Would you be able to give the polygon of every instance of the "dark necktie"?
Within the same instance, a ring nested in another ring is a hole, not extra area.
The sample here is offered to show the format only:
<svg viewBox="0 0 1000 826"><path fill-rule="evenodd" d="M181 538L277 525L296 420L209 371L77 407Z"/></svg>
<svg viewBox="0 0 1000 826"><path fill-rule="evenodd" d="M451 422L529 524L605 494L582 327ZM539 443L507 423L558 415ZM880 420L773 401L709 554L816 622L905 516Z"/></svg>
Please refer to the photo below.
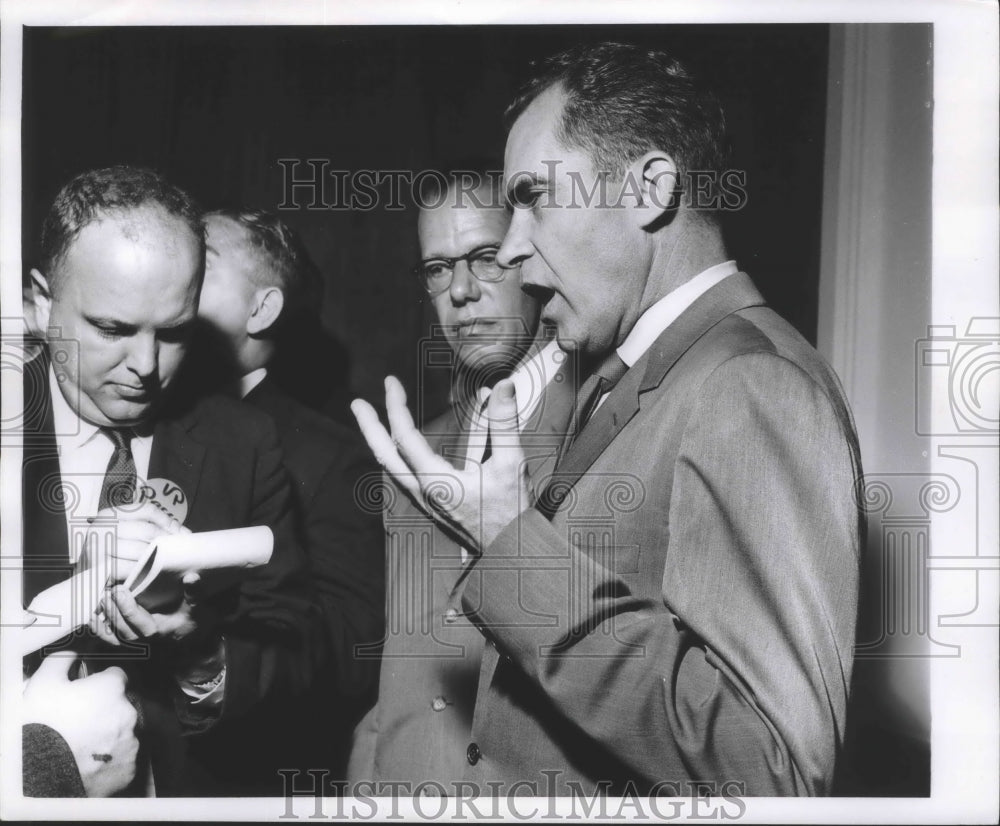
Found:
<svg viewBox="0 0 1000 826"><path fill-rule="evenodd" d="M556 468L560 465L571 446L596 410L602 396L610 391L627 372L628 367L614 350L584 383L577 394L573 415L570 420L569 432L564 440L557 459Z"/></svg>
<svg viewBox="0 0 1000 826"><path fill-rule="evenodd" d="M131 504L134 499L136 480L136 468L130 448L131 431L108 428L101 428L101 432L111 440L114 446L114 451L107 467L99 499L99 510Z"/></svg>
<svg viewBox="0 0 1000 826"><path fill-rule="evenodd" d="M486 411L489 403L489 396L488 394L482 404L480 411L481 421L485 421L487 428L487 438L480 464L484 463L492 456L491 433L489 425L488 415Z"/></svg>
<svg viewBox="0 0 1000 826"><path fill-rule="evenodd" d="M475 412L471 414L468 427L468 437L469 441L466 453L466 461L481 464L487 461L492 454L491 439L487 410L491 391L480 391L485 398L477 397L471 404L475 404ZM481 450L474 444L485 435L485 442Z"/></svg>

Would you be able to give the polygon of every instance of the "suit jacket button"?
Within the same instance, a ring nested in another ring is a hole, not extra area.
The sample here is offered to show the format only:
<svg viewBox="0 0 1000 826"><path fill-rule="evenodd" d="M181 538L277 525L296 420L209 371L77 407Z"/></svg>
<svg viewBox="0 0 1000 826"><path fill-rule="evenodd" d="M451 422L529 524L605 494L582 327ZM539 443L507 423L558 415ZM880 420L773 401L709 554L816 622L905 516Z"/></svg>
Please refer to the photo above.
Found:
<svg viewBox="0 0 1000 826"><path fill-rule="evenodd" d="M467 751L467 759L470 765L476 765L479 761L481 757L481 751L477 743L473 742L469 744Z"/></svg>
<svg viewBox="0 0 1000 826"><path fill-rule="evenodd" d="M446 708L448 704L446 699L442 696L437 696L432 700L431 705L432 709L436 712L441 712Z"/></svg>
<svg viewBox="0 0 1000 826"><path fill-rule="evenodd" d="M444 615L444 621L449 624L454 623L458 618L458 611L454 608L450 607L445 611Z"/></svg>

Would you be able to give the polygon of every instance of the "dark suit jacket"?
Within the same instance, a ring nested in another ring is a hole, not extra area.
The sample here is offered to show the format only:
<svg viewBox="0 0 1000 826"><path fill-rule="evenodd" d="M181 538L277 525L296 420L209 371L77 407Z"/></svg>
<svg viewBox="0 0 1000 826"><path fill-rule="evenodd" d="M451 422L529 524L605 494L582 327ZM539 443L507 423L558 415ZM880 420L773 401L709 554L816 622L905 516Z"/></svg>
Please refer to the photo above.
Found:
<svg viewBox="0 0 1000 826"><path fill-rule="evenodd" d="M621 380L566 454L557 476L568 492L551 519L533 509L511 524L484 553L469 576L462 603L492 640L480 679L467 778L481 785L497 780L503 789L525 779L546 795L553 770L556 793L568 794L573 781L592 794L597 783L619 793L630 788L687 795L689 780L712 782L722 791L760 795L827 794L843 736L856 621L861 520L854 489L862 469L852 418L836 377L810 345L768 308L745 274L738 274L711 288L674 322Z"/></svg>
<svg viewBox="0 0 1000 826"><path fill-rule="evenodd" d="M349 780L408 782L411 791L423 782L438 782L451 794L464 772L485 639L462 612L461 599L469 567L461 563L461 546L433 522L390 482L386 488L387 629L377 704L357 727L349 767ZM565 363L549 383L540 404L522 430L530 485L538 485L551 472L574 401L576 383L571 362ZM463 468L467 449L469 418L454 407L423 429L431 447L458 468Z"/></svg>
<svg viewBox="0 0 1000 826"><path fill-rule="evenodd" d="M27 797L86 797L86 792L73 753L63 737L54 729L45 725L35 723L22 726L22 756L23 794Z"/></svg>
<svg viewBox="0 0 1000 826"><path fill-rule="evenodd" d="M225 642L227 672L222 717L236 720L271 692L301 693L312 679L308 659L302 653L307 625L314 611L304 584L301 552L295 540L289 489L273 424L267 416L224 397L210 397L180 408L162 410L154 430L148 478L165 478L179 485L189 500L185 525L195 532L267 524L275 533L273 560L214 597L210 606L220 616ZM24 536L24 601L27 605L39 591L69 576L66 512L58 493L61 480L49 394L47 358L40 358L26 365L23 478ZM190 759L186 734L198 733L211 722L194 715L176 695L168 663L159 647L100 648L97 640L77 638L64 642L78 649L82 645L103 663L119 664L128 671L130 688L142 700L143 742L152 761L157 795L210 794L217 790L213 767Z"/></svg>
<svg viewBox="0 0 1000 826"><path fill-rule="evenodd" d="M378 508L366 507L358 488L366 478L378 474L378 467L357 434L295 401L266 377L243 400L268 415L276 426L292 488L296 525L319 612L308 645L314 679L307 695L291 699L281 696L258 708L248 723L223 724L202 741L216 750L215 762L225 764L231 794L281 796L285 790L279 768L303 772L295 786L312 783L308 769L329 769L329 780L344 778L351 732L361 715L374 704L378 679L379 649L384 627L383 529Z"/></svg>

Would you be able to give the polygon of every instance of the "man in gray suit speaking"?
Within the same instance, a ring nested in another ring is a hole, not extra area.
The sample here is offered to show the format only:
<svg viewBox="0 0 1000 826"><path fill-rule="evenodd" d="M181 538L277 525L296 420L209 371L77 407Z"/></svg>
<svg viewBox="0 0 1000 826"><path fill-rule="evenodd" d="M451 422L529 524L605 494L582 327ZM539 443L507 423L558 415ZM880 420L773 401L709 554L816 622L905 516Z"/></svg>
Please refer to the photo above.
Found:
<svg viewBox="0 0 1000 826"><path fill-rule="evenodd" d="M462 603L489 641L479 683L465 779L494 793L549 794L587 793L800 795L829 793L844 729L856 620L861 519L853 489L862 469L852 418L836 376L808 343L772 311L725 251L709 179L722 173L723 112L682 64L663 53L613 43L576 49L548 59L511 107L504 178L514 215L497 260L521 268L522 289L542 301L542 319L555 325L561 347L577 351L589 376L576 397L577 418L546 487L532 495L525 482L519 437L510 424L516 394L507 381L496 385L489 409L493 454L480 473L459 478L463 496L440 496L445 467L413 428L399 384L386 385L391 437L361 402L354 408L375 454L406 490L478 551Z"/></svg>

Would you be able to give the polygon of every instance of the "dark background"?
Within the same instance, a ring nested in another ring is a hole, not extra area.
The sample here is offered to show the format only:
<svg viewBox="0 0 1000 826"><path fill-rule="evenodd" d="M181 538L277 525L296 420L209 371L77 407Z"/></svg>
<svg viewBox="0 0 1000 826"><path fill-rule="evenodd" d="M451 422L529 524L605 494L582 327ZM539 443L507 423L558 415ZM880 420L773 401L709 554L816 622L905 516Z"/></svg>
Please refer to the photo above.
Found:
<svg viewBox="0 0 1000 826"><path fill-rule="evenodd" d="M285 172L278 159L301 159L296 176L311 174L306 159L329 159L328 170L422 170L471 156L502 156L505 137L501 114L526 73L528 60L581 41L614 39L670 49L697 67L723 98L732 135L732 168L746 171L749 202L726 222L731 252L775 307L814 343L816 332L828 39L827 25L424 27L211 27L25 28L23 68L23 232L25 273L35 263L40 220L60 185L84 169L120 163L151 165L188 190L208 209L225 204L274 209L285 199ZM433 317L408 269L418 257L413 209L334 210L311 206L309 192L293 192L298 207L281 215L302 234L326 280L320 318L329 338L304 342L308 356L298 362L308 400L343 418L352 392L379 403L385 373L399 374L413 397L420 368L420 338L427 335ZM441 370L428 372L421 384L425 415L433 415L446 403L447 378ZM337 199L331 186L324 195L328 204Z"/></svg>

